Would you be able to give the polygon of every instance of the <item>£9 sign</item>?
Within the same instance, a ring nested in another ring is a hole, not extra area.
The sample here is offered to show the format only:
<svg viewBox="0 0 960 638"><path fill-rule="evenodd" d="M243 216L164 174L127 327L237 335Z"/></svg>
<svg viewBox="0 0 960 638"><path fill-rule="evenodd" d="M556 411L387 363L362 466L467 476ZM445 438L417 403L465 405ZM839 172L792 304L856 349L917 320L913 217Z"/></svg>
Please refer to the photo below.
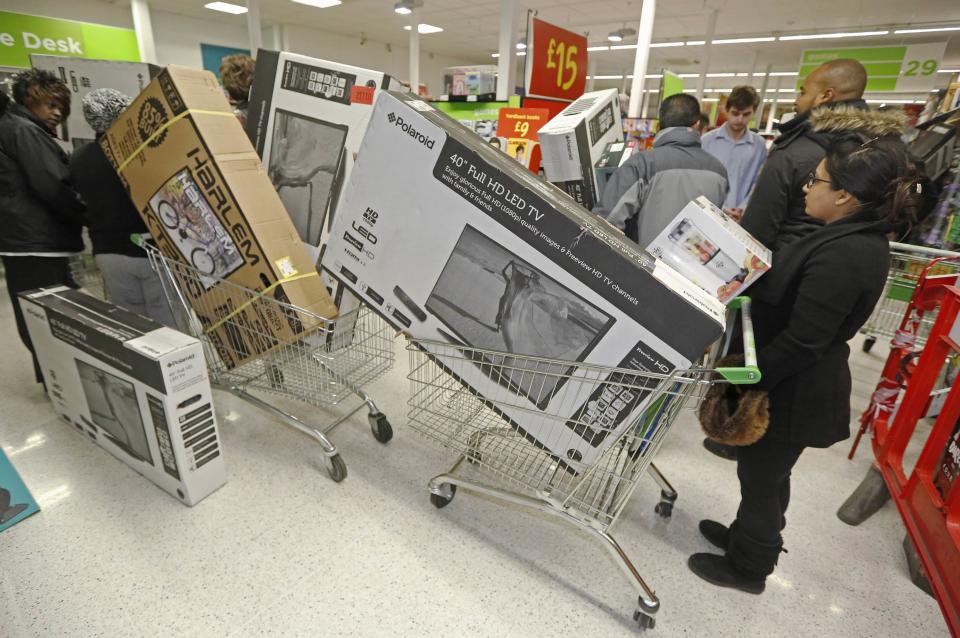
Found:
<svg viewBox="0 0 960 638"><path fill-rule="evenodd" d="M572 101L581 96L585 88L587 68L587 37L566 30L537 19L533 19L530 30L532 55L528 51L526 72L527 96L560 99Z"/></svg>

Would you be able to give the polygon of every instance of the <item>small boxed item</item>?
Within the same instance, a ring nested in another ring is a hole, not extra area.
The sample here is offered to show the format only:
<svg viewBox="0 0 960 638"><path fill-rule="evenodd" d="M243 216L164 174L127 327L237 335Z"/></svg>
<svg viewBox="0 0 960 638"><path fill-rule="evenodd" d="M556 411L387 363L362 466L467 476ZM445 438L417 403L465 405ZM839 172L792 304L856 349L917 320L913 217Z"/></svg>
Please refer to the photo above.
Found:
<svg viewBox="0 0 960 638"><path fill-rule="evenodd" d="M772 266L772 253L705 197L699 197L686 205L647 248L648 252L669 265L725 304L744 292L747 288Z"/></svg>
<svg viewBox="0 0 960 638"><path fill-rule="evenodd" d="M60 417L120 460L187 505L195 505L226 482L226 474L202 344L198 340L67 286L20 293L20 304L53 407Z"/></svg>
<svg viewBox="0 0 960 638"><path fill-rule="evenodd" d="M594 169L610 142L622 141L622 127L618 92L615 88L587 93L568 106L538 131L542 153L542 164L546 179L564 190L583 206L592 210L599 200L601 193L597 185Z"/></svg>
<svg viewBox="0 0 960 638"><path fill-rule="evenodd" d="M724 306L663 264L654 261L607 222L596 217L516 162L426 103L408 95L384 91L379 97L351 179L345 188L323 264L391 324L415 337L497 351L661 373L690 366L723 331ZM604 396L615 394L615 377L593 389L574 384L561 393L571 366L547 365L556 376L543 377L511 366L511 358L494 355L481 361L460 379L481 397L509 395L513 410L500 405L503 418L576 471L595 460L647 403L648 393L629 394L606 404ZM544 418L538 411L571 416L566 422ZM432 354L443 366L443 356Z"/></svg>
<svg viewBox="0 0 960 638"><path fill-rule="evenodd" d="M32 67L52 72L61 78L71 90L72 99L70 116L61 124L61 137L75 149L94 140L96 135L84 118L81 99L89 93L99 88L109 88L117 90L131 98L136 97L159 71L161 67L144 63L89 59L77 57L30 54Z"/></svg>
<svg viewBox="0 0 960 638"><path fill-rule="evenodd" d="M193 266L200 276L179 283L214 343L225 367L231 368L296 339L320 322L313 315L333 319L338 312L316 271L315 260L308 255L274 187L212 73L174 66L165 68L119 118L99 142L121 178L162 254ZM250 297L243 287L314 313L280 312L280 305ZM221 284L222 279L243 288ZM237 330L238 325L249 326L249 330Z"/></svg>

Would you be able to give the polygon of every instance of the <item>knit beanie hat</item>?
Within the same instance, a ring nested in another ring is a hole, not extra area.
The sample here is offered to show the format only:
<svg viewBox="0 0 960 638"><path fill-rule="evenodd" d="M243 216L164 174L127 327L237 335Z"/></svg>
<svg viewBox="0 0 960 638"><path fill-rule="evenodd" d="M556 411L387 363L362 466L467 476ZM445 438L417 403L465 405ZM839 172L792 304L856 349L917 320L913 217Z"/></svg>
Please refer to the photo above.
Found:
<svg viewBox="0 0 960 638"><path fill-rule="evenodd" d="M131 98L114 89L108 88L100 88L89 93L82 98L82 108L85 119L98 136L102 134L113 124L124 109L132 102Z"/></svg>

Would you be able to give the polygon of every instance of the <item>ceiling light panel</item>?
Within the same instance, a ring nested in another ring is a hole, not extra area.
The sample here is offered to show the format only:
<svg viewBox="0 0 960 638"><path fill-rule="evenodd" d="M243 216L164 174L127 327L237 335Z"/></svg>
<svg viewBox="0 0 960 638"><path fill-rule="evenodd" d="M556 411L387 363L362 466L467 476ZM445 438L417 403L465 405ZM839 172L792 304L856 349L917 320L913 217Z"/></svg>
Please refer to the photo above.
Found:
<svg viewBox="0 0 960 638"><path fill-rule="evenodd" d="M438 33L444 31L444 29L436 26L423 23L420 23L417 25L419 34L429 34ZM404 30L410 31L411 29L410 25L403 26ZM517 56L518 55L523 55L523 52L518 52Z"/></svg>
<svg viewBox="0 0 960 638"><path fill-rule="evenodd" d="M952 27L940 27L918 28L911 28L895 30L893 34L903 34L926 33L939 32L960 31L960 26L954 26Z"/></svg>
<svg viewBox="0 0 960 638"><path fill-rule="evenodd" d="M730 39L715 39L710 42L713 44L733 44L748 43L771 42L777 39L773 36L761 36L759 37L729 38Z"/></svg>
<svg viewBox="0 0 960 638"><path fill-rule="evenodd" d="M292 0L293 2L318 8L328 8L342 4L342 0Z"/></svg>
<svg viewBox="0 0 960 638"><path fill-rule="evenodd" d="M221 12L237 15L244 14L248 11L247 7L220 1L204 4L205 8Z"/></svg>
<svg viewBox="0 0 960 638"><path fill-rule="evenodd" d="M889 30L880 30L878 31L845 32L818 34L808 34L780 36L778 40L785 41L804 40L827 39L858 37L880 36L889 34Z"/></svg>

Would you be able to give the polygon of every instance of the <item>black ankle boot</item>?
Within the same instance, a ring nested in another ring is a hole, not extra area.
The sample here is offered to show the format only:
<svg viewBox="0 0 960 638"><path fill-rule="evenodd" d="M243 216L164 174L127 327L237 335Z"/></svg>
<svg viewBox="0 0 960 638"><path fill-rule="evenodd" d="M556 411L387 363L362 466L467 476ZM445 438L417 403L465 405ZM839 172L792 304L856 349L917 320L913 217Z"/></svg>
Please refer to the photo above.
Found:
<svg viewBox="0 0 960 638"><path fill-rule="evenodd" d="M699 530L706 540L715 546L721 549L726 550L729 544L730 532L730 528L716 521L704 519L699 522Z"/></svg>
<svg viewBox="0 0 960 638"><path fill-rule="evenodd" d="M718 586L736 589L751 594L761 594L765 588L765 578L750 577L737 570L726 556L707 553L698 553L690 556L688 560L688 566L695 574L710 583Z"/></svg>
<svg viewBox="0 0 960 638"><path fill-rule="evenodd" d="M724 444L705 438L703 441L703 447L718 457L728 460L737 460L737 447Z"/></svg>

